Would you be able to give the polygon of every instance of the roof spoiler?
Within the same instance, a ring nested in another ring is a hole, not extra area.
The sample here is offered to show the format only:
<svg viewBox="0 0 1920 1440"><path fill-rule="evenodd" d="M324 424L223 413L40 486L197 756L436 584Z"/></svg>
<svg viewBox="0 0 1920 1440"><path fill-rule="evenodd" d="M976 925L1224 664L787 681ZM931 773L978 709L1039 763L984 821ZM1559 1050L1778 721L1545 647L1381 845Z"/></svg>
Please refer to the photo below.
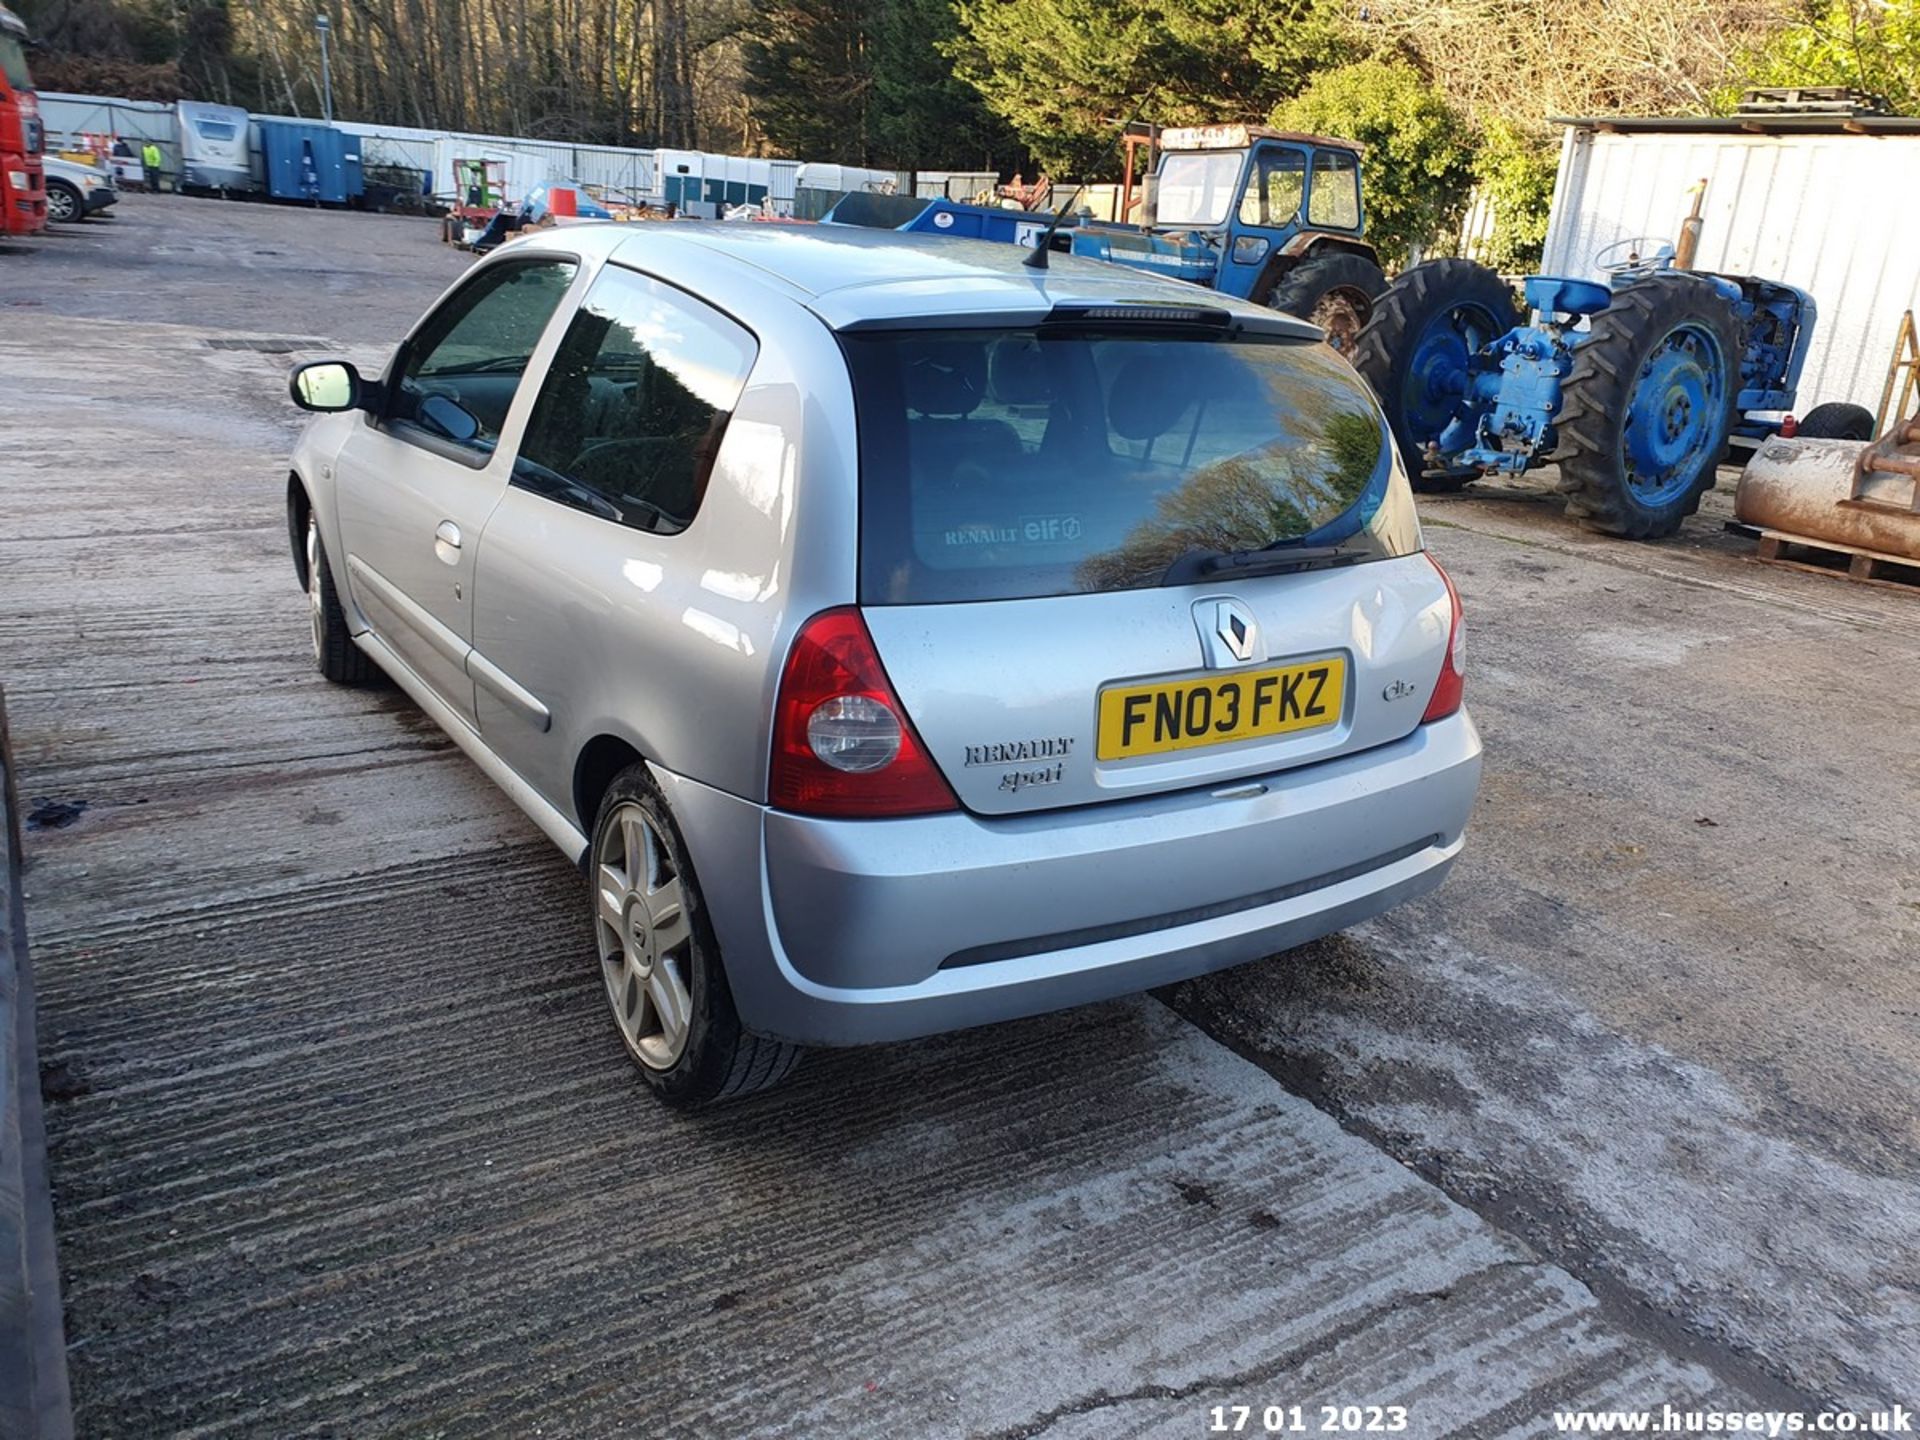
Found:
<svg viewBox="0 0 1920 1440"><path fill-rule="evenodd" d="M897 330L1034 329L1057 332L1079 330L1181 331L1189 335L1202 334L1309 342L1320 340L1323 334L1309 322L1278 311L1251 313L1238 308L1151 300L1074 300L1050 306L1041 294L1038 305L931 314L864 317L835 327L841 334Z"/></svg>

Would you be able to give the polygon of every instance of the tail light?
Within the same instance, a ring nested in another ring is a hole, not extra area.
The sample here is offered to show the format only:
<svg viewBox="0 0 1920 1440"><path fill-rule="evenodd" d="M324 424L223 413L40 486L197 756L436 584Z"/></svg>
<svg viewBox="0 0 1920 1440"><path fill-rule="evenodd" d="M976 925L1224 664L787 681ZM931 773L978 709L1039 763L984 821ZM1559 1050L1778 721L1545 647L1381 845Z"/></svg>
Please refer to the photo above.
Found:
<svg viewBox="0 0 1920 1440"><path fill-rule="evenodd" d="M1462 605L1456 587L1445 571L1429 554L1427 558L1446 585L1450 614L1450 627L1448 640L1439 675L1421 723L1433 722L1453 715L1462 708L1464 691L1464 621Z"/></svg>
<svg viewBox="0 0 1920 1440"><path fill-rule="evenodd" d="M1780 424L1779 433L1782 438L1795 438L1798 433L1798 422L1795 416L1787 413L1783 418Z"/></svg>
<svg viewBox="0 0 1920 1440"><path fill-rule="evenodd" d="M823 612L808 621L794 641L783 672L775 708L768 800L774 807L812 816L847 818L897 817L956 810L957 800L909 722L857 609L846 607Z"/></svg>

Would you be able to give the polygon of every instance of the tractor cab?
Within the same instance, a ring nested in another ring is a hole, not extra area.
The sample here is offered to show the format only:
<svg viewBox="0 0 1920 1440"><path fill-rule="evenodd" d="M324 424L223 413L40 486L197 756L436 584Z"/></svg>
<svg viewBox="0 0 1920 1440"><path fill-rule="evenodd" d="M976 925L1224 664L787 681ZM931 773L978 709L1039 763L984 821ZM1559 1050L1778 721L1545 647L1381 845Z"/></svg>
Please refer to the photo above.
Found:
<svg viewBox="0 0 1920 1440"><path fill-rule="evenodd" d="M1359 149L1350 142L1235 125L1170 128L1160 133L1161 158L1141 208L1145 230L1158 235L1186 234L1215 250L1219 255L1217 289L1243 298L1255 294L1275 257L1303 254L1313 239L1345 241L1370 259L1374 252L1360 240L1363 227ZM1095 226L1081 232L1089 241L1105 228Z"/></svg>
<svg viewBox="0 0 1920 1440"><path fill-rule="evenodd" d="M1361 148L1351 141L1236 124L1166 128L1156 136L1161 158L1139 206L1141 225L1084 223L1069 232L1071 253L1155 271L1304 316L1325 327L1337 346L1351 337L1369 316L1372 298L1386 286L1374 249L1362 239Z"/></svg>
<svg viewBox="0 0 1920 1440"><path fill-rule="evenodd" d="M1161 158L1137 207L1122 201L1123 216L1138 210L1142 224L1104 222L1075 216L961 205L939 198L847 196L824 219L826 223L856 224L1003 241L1028 246L1045 241L1055 249L1194 283L1308 319L1326 330L1330 344L1344 351L1367 320L1386 282L1373 247L1362 238L1361 147L1350 141L1235 124L1161 129L1151 138Z"/></svg>

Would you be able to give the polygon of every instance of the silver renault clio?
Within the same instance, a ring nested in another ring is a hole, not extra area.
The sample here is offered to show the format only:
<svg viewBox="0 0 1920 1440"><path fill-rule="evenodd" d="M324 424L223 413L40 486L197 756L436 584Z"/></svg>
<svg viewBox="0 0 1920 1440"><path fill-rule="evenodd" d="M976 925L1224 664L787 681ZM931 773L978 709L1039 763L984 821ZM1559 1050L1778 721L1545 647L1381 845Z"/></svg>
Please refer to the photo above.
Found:
<svg viewBox="0 0 1920 1440"><path fill-rule="evenodd" d="M293 455L287 514L321 674L351 684L384 671L585 870L596 958L623 1042L660 1096L688 1105L753 1091L783 1076L802 1047L900 1039L1093 1001L1265 956L1371 916L1437 886L1459 853L1478 782L1481 743L1462 703L1462 610L1450 581L1427 554L1395 448L1367 388L1304 322L1176 283L1060 255L1038 268L1017 247L836 227L678 224L550 229L510 243L463 276L418 323L377 381L335 361L299 367L292 398L320 413Z"/></svg>

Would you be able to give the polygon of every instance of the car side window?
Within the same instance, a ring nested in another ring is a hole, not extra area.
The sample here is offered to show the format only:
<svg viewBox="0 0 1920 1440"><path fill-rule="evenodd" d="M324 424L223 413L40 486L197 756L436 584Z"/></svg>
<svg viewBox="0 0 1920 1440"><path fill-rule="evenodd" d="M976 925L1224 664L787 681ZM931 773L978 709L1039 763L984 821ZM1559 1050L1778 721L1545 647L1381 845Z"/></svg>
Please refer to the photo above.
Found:
<svg viewBox="0 0 1920 1440"><path fill-rule="evenodd" d="M385 419L415 426L440 440L482 456L492 453L531 354L572 280L576 265L567 260L535 259L489 267L433 314L407 347Z"/></svg>
<svg viewBox="0 0 1920 1440"><path fill-rule="evenodd" d="M1360 224L1360 198L1357 160L1352 154L1338 151L1316 151L1308 213L1309 223L1336 229L1358 229Z"/></svg>
<svg viewBox="0 0 1920 1440"><path fill-rule="evenodd" d="M595 282L569 325L534 406L514 469L514 483L557 502L639 529L668 535L685 529L699 507L724 431L758 353L754 336L730 319L677 289L635 272L610 265Z"/></svg>
<svg viewBox="0 0 1920 1440"><path fill-rule="evenodd" d="M1257 171L1243 198L1240 214L1241 224L1272 227L1284 226L1296 217L1305 187L1306 171L1304 154L1298 150L1270 147L1261 152L1257 160Z"/></svg>

